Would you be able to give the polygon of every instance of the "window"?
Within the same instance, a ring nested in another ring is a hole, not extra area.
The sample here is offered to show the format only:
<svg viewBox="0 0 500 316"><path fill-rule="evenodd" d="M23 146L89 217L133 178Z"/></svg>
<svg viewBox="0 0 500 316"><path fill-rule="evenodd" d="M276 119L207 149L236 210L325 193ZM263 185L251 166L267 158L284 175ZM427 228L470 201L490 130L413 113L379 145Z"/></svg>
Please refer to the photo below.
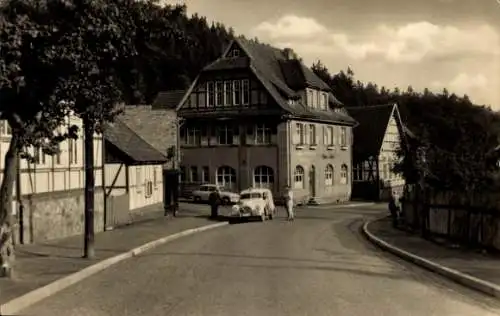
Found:
<svg viewBox="0 0 500 316"><path fill-rule="evenodd" d="M236 170L228 166L222 166L217 169L216 179L217 181L216 185L223 187L226 189L231 189L235 188L236 182Z"/></svg>
<svg viewBox="0 0 500 316"><path fill-rule="evenodd" d="M152 181L148 181L144 183L145 191L145 196L146 198L150 198L152 196L153 192L153 185Z"/></svg>
<svg viewBox="0 0 500 316"><path fill-rule="evenodd" d="M334 173L334 169L332 165L330 164L328 164L325 169L325 185L328 186L332 186L333 184Z"/></svg>
<svg viewBox="0 0 500 316"><path fill-rule="evenodd" d="M196 166L192 166L190 170L190 178L191 182L198 182L198 171Z"/></svg>
<svg viewBox="0 0 500 316"><path fill-rule="evenodd" d="M382 173L382 177L383 179L387 179L388 177L388 165L387 163L383 163L382 168L383 169Z"/></svg>
<svg viewBox="0 0 500 316"><path fill-rule="evenodd" d="M294 173L294 188L299 189L303 189L304 187L304 168L301 166L296 166Z"/></svg>
<svg viewBox="0 0 500 316"><path fill-rule="evenodd" d="M222 81L218 81L217 83L216 81L215 92L215 104L216 106L220 106L223 105L224 91L224 85Z"/></svg>
<svg viewBox="0 0 500 316"><path fill-rule="evenodd" d="M265 188L272 189L272 188L274 181L274 175L273 170L271 167L265 166L259 166L255 168L254 173L254 186L258 188Z"/></svg>
<svg viewBox="0 0 500 316"><path fill-rule="evenodd" d="M136 182L135 180L136 190L137 192L141 192L141 190L143 182L142 176L141 167L136 167Z"/></svg>
<svg viewBox="0 0 500 316"><path fill-rule="evenodd" d="M347 146L347 131L346 127L341 127L341 139L340 137L341 146Z"/></svg>
<svg viewBox="0 0 500 316"><path fill-rule="evenodd" d="M78 154L77 142L73 139L69 139L68 142L68 147L69 163L72 164L77 164L78 162L77 156Z"/></svg>
<svg viewBox="0 0 500 316"><path fill-rule="evenodd" d="M199 145L201 144L201 140L200 129L197 127L187 127L186 130L186 144L189 145Z"/></svg>
<svg viewBox="0 0 500 316"><path fill-rule="evenodd" d="M343 164L341 168L340 179L340 183L343 184L347 184L348 182L348 170L347 165Z"/></svg>
<svg viewBox="0 0 500 316"><path fill-rule="evenodd" d="M223 125L217 127L217 138L218 144L223 145L229 145L233 144L233 138L234 134L233 131L233 127L229 125Z"/></svg>
<svg viewBox="0 0 500 316"><path fill-rule="evenodd" d="M241 96L241 85L240 87L241 82L238 80L233 80L233 105L238 105L240 104Z"/></svg>
<svg viewBox="0 0 500 316"><path fill-rule="evenodd" d="M266 92L264 91L260 91L259 94L259 100L258 104L264 105L268 103L268 97Z"/></svg>
<svg viewBox="0 0 500 316"><path fill-rule="evenodd" d="M362 181L363 179L363 164L361 163L356 165L355 165L353 169L353 175L354 181Z"/></svg>
<svg viewBox="0 0 500 316"><path fill-rule="evenodd" d="M309 127L309 143L312 145L317 145L316 138L316 126L312 124L310 124Z"/></svg>
<svg viewBox="0 0 500 316"><path fill-rule="evenodd" d="M324 129L324 145L331 146L335 145L334 144L333 135L333 127L331 126L326 126Z"/></svg>
<svg viewBox="0 0 500 316"><path fill-rule="evenodd" d="M328 94L324 92L322 93L321 94L321 107L323 110L327 110L328 108Z"/></svg>
<svg viewBox="0 0 500 316"><path fill-rule="evenodd" d="M239 57L240 55L240 51L237 49L233 49L228 53L228 57L235 58L235 57Z"/></svg>
<svg viewBox="0 0 500 316"><path fill-rule="evenodd" d="M296 136L297 144L302 145L306 142L304 140L305 136L304 125L300 123L296 123Z"/></svg>
<svg viewBox="0 0 500 316"><path fill-rule="evenodd" d="M202 169L201 180L202 183L209 183L210 181L209 172L209 168L208 166L204 166Z"/></svg>
<svg viewBox="0 0 500 316"><path fill-rule="evenodd" d="M207 106L214 106L214 97L215 99L214 90L214 83L212 82L207 82Z"/></svg>
<svg viewBox="0 0 500 316"><path fill-rule="evenodd" d="M306 103L307 101L307 106L312 107L313 107L313 91L309 89L307 89L307 99Z"/></svg>
<svg viewBox="0 0 500 316"><path fill-rule="evenodd" d="M258 144L270 144L271 142L271 128L267 126L264 124L259 124L255 126L255 143Z"/></svg>
<svg viewBox="0 0 500 316"><path fill-rule="evenodd" d="M230 81L224 81L224 105L231 105L232 103L232 91L231 86L232 82Z"/></svg>
<svg viewBox="0 0 500 316"><path fill-rule="evenodd" d="M158 177L157 173L158 171L157 167L153 167L153 178L154 188L157 189L158 187Z"/></svg>
<svg viewBox="0 0 500 316"><path fill-rule="evenodd" d="M242 81L242 104L244 105L248 105L250 101L250 88L249 81L250 80L246 79Z"/></svg>

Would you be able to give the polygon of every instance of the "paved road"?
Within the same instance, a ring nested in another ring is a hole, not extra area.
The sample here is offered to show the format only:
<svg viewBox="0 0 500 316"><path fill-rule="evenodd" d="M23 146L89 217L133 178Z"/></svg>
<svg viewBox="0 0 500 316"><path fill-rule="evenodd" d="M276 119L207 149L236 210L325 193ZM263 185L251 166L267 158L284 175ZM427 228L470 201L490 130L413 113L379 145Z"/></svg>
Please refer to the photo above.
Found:
<svg viewBox="0 0 500 316"><path fill-rule="evenodd" d="M369 244L358 233L360 220L381 212L376 208L356 209L352 208L334 209L321 208L301 210L295 223L288 223L281 218L263 223L248 223L230 226L181 239L119 264L92 277L24 311L23 315L51 316L55 315L80 316L137 315L160 316L174 315L245 316L312 315L316 316L397 315L481 316L500 315L499 306L493 300L454 284L381 252Z"/></svg>

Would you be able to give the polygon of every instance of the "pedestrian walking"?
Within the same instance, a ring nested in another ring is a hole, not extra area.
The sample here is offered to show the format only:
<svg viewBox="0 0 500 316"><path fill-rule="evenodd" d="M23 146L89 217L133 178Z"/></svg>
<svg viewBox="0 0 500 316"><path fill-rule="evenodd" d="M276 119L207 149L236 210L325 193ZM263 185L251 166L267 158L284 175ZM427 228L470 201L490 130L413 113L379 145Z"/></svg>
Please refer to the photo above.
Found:
<svg viewBox="0 0 500 316"><path fill-rule="evenodd" d="M294 203L293 192L290 186L286 186L285 189L284 199L285 201L285 208L287 212L287 220L289 221L293 221L294 219L294 209L293 211Z"/></svg>
<svg viewBox="0 0 500 316"><path fill-rule="evenodd" d="M210 217L213 219L217 218L218 216L218 210L219 206L221 203L221 198L219 189L217 188L216 190L212 192L209 196L209 203L211 207L211 213Z"/></svg>
<svg viewBox="0 0 500 316"><path fill-rule="evenodd" d="M399 212L399 208L397 204L396 199L394 195L394 193L391 193L389 200L388 207L391 215L393 227L395 228L398 226Z"/></svg>

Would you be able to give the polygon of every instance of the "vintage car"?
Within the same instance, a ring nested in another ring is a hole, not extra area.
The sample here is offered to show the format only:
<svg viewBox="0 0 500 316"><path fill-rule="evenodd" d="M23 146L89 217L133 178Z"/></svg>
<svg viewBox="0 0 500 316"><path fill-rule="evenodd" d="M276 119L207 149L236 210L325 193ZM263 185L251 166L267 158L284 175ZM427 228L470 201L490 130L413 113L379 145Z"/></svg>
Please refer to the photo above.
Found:
<svg viewBox="0 0 500 316"><path fill-rule="evenodd" d="M235 193L224 190L224 188L215 184L203 184L196 190L192 191L192 197L195 202L208 202L210 194L218 188L220 192L222 203L227 205L237 203L239 199L239 194Z"/></svg>
<svg viewBox="0 0 500 316"><path fill-rule="evenodd" d="M234 205L230 214L231 217L242 218L254 218L256 217L263 221L267 219L273 219L276 210L275 207L272 193L269 189L261 188L251 188L240 192L239 202L235 205Z"/></svg>

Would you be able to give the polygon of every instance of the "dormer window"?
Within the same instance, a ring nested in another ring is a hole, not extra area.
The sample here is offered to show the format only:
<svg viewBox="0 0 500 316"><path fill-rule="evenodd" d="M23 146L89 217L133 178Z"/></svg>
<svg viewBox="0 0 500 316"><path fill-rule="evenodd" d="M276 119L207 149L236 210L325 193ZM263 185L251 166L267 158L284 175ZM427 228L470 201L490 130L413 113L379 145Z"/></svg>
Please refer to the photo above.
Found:
<svg viewBox="0 0 500 316"><path fill-rule="evenodd" d="M326 110L328 109L328 94L326 92L322 92L320 97L321 97L320 101L320 105L321 109Z"/></svg>
<svg viewBox="0 0 500 316"><path fill-rule="evenodd" d="M235 57L239 57L240 55L240 50L238 49L233 49L228 53L228 57L235 58Z"/></svg>
<svg viewBox="0 0 500 316"><path fill-rule="evenodd" d="M313 107L313 90L309 89L306 90L307 96L307 106L309 107Z"/></svg>

